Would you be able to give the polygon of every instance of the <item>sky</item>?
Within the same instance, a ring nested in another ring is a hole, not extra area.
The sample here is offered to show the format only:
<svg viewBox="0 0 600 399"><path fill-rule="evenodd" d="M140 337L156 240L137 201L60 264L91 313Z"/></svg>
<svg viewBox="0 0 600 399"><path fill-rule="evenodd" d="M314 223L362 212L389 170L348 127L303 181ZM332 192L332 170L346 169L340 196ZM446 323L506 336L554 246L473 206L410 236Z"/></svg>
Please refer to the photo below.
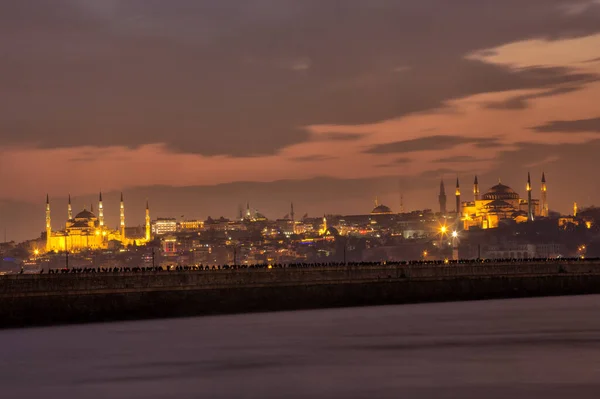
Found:
<svg viewBox="0 0 600 399"><path fill-rule="evenodd" d="M44 201L47 192L52 200L53 228L63 227L66 217L66 196L72 194L75 211L88 207L103 190L108 224L117 224L119 192L124 191L128 224L143 223L145 200L150 200L152 216L186 218L235 217L239 205L247 203L272 219L285 216L293 200L297 215L333 213L360 214L370 212L376 198L398 212L402 195L405 209L438 208L439 181L444 178L450 199L458 176L465 200L470 199L473 176L478 175L482 192L500 180L524 195L527 172L531 172L535 191L543 171L547 175L549 208L568 214L575 200L579 206L600 205L600 184L594 175L600 164L600 0L216 0L24 0L0 3L0 226L10 241L35 237L44 229Z"/></svg>

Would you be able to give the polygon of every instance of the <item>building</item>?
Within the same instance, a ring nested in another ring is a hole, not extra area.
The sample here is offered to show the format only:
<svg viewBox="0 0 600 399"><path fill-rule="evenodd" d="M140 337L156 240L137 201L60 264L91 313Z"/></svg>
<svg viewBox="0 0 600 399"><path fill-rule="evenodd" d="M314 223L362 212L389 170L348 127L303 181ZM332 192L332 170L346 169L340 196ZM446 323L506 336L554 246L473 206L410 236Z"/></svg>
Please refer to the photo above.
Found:
<svg viewBox="0 0 600 399"><path fill-rule="evenodd" d="M120 210L120 221L118 229L111 229L105 226L102 193L99 194L98 215L94 214L92 210L84 209L73 217L70 194L68 199L67 218L64 230L53 231L51 221L51 207L49 195L46 199L46 228L45 235L47 252L60 251L79 252L85 250L109 249L109 244L117 243L124 246L131 245L141 245L150 241L150 220L148 202L146 206L146 225L144 237L130 237L126 236L124 197L121 193Z"/></svg>
<svg viewBox="0 0 600 399"><path fill-rule="evenodd" d="M175 218L158 218L152 222L152 232L156 235L163 235L177 232L177 222Z"/></svg>
<svg viewBox="0 0 600 399"><path fill-rule="evenodd" d="M179 231L188 232L195 232L202 231L204 228L204 221L200 220L183 220L185 221L180 221L178 224L178 229Z"/></svg>
<svg viewBox="0 0 600 399"><path fill-rule="evenodd" d="M375 202L375 206L371 212L369 213L372 215L389 215L393 214L392 210L387 206L379 203L378 199L376 197Z"/></svg>
<svg viewBox="0 0 600 399"><path fill-rule="evenodd" d="M504 185L500 182L496 185L492 187L484 194L480 196L477 177L475 177L473 193L474 193L474 200L470 201L462 202L460 215L465 231L474 228L488 229L491 228L497 228L500 223L512 221L518 223L535 220L533 219L537 217L547 217L548 213L548 208L545 175L542 175L541 195L542 199L542 203L537 199L532 199L532 188L529 174L526 187L527 193L527 198L521 198L519 194L509 186Z"/></svg>

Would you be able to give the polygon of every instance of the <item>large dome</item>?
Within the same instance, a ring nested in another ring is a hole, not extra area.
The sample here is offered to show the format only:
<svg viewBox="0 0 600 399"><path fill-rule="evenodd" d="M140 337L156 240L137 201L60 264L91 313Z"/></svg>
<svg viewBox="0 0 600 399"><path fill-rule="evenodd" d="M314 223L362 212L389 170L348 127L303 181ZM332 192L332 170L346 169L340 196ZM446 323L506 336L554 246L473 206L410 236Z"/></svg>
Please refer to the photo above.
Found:
<svg viewBox="0 0 600 399"><path fill-rule="evenodd" d="M76 215L74 219L93 219L97 217L91 212L84 209L84 210L80 212Z"/></svg>
<svg viewBox="0 0 600 399"><path fill-rule="evenodd" d="M520 195L511 188L500 183L488 189L488 192L483 195L483 200L499 200L503 201L510 200L518 200Z"/></svg>
<svg viewBox="0 0 600 399"><path fill-rule="evenodd" d="M375 215L378 214L391 214L392 212L392 210L388 207L384 205L377 205L370 213Z"/></svg>

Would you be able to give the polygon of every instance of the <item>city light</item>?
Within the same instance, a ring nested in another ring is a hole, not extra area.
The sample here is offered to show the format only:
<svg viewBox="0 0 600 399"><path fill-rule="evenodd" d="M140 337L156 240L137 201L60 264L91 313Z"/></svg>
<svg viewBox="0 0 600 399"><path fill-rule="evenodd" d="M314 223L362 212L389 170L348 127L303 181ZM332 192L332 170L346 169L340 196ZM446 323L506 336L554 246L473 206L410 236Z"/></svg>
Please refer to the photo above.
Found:
<svg viewBox="0 0 600 399"><path fill-rule="evenodd" d="M446 234L447 230L447 228L444 224L442 227L441 225L440 231L442 234Z"/></svg>
<svg viewBox="0 0 600 399"><path fill-rule="evenodd" d="M452 235L453 238L457 238L458 237L458 233L457 231L453 231L451 235Z"/></svg>

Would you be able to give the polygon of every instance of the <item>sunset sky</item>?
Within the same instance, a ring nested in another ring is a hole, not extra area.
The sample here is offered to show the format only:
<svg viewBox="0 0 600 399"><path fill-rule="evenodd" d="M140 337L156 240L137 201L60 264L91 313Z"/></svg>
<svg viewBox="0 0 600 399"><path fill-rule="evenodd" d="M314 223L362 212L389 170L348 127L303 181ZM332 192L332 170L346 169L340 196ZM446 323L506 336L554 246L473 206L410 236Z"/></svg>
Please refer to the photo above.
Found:
<svg viewBox="0 0 600 399"><path fill-rule="evenodd" d="M600 185L597 175L600 162L600 0L210 0L23 0L0 2L0 229L6 229L9 241L36 237L43 230L45 193L53 199L53 228L61 228L66 218L66 195L71 193L77 211L105 192L107 223L117 224L119 191L126 193L128 224L142 223L145 198L150 200L153 216L196 218L235 216L238 205L248 202L272 219L284 216L294 200L297 214L364 213L372 209L375 196L397 212L402 193L406 210L437 207L439 180L444 177L450 198L457 175L461 180L463 199L470 199L473 176L477 173L483 193L500 179L524 195L527 171L532 173L536 195L542 170L547 175L550 209L568 213L576 200L580 207L600 203Z"/></svg>

